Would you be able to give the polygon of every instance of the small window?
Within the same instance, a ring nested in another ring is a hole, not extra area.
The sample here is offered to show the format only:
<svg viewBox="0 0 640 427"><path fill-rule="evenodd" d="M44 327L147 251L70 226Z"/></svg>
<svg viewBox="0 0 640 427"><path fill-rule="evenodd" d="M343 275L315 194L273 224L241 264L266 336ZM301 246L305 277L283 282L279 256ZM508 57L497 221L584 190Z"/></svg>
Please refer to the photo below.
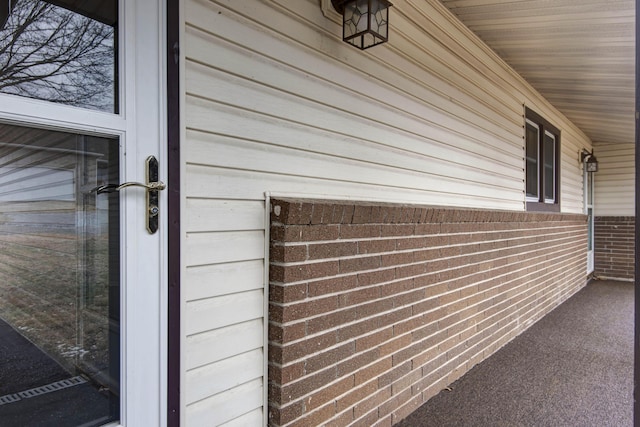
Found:
<svg viewBox="0 0 640 427"><path fill-rule="evenodd" d="M560 134L559 130L533 111L526 109L525 140L526 196L526 204L527 210L548 211L559 211L559 191L560 187L559 176L559 150Z"/></svg>

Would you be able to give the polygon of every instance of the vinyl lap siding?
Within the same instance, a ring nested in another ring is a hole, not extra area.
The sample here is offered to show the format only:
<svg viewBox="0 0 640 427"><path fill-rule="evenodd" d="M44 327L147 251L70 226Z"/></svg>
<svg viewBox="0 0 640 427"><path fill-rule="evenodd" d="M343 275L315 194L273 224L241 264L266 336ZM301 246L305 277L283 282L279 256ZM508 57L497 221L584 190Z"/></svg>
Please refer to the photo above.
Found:
<svg viewBox="0 0 640 427"><path fill-rule="evenodd" d="M323 16L317 0L275 1L230 1L186 0L182 49L185 55L184 110L185 206L183 348L183 414L186 425L251 425L263 422L264 383L265 192L492 209L523 210L523 103L539 111L563 131L563 156L573 156L588 140L500 62L495 56L451 21L443 18L444 9L437 2L411 1L393 6L391 43L363 54L340 41L340 26ZM563 159L563 211L582 211L579 164L572 158Z"/></svg>
<svg viewBox="0 0 640 427"><path fill-rule="evenodd" d="M596 143L595 148L595 154L599 162L599 170L595 175L595 195L596 199L595 212L596 217L609 216L635 216L635 174L634 159L635 153L634 142L619 144Z"/></svg>

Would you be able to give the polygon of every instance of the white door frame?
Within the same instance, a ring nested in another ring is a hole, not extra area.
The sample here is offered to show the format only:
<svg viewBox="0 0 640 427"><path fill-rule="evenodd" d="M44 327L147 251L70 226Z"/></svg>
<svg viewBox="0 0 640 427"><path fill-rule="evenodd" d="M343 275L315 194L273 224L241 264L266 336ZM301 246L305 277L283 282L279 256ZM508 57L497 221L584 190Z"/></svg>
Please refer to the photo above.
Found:
<svg viewBox="0 0 640 427"><path fill-rule="evenodd" d="M146 230L146 203L144 191L123 192L121 198L125 203L123 238L126 243L124 283L128 284L123 307L125 331L123 355L123 384L126 396L123 400L123 424L130 426L152 425L166 426L167 384L167 275L166 271L167 253L167 202L166 191L160 193L159 231L151 236ZM127 126L126 180L146 182L144 175L145 159L154 154L160 162L160 180L166 182L167 149L166 142L166 66L164 45L166 38L165 21L165 2L150 0L120 1L121 9L120 13L122 32L121 46L124 46L123 64L125 77L121 90Z"/></svg>
<svg viewBox="0 0 640 427"><path fill-rule="evenodd" d="M132 181L145 182L145 159L150 155L158 157L160 168L160 180L166 183L167 171L166 120L165 2L150 0L120 1L119 17L120 114L113 114L72 107L9 95L0 94L0 122L88 134L118 137L120 141L121 171L121 182ZM127 426L165 426L167 417L167 204L166 191L160 193L159 231L152 235L147 232L145 221L146 200L144 189L133 189L120 192L121 215L121 424Z"/></svg>
<svg viewBox="0 0 640 427"><path fill-rule="evenodd" d="M587 172L583 163L583 183L584 193L583 197L584 201L584 212L587 216L589 213L589 209L591 209L591 217L588 216L588 228L591 232L588 231L587 238L589 239L587 249L587 269L586 273L589 274L593 273L595 269L594 248L595 241L594 218L595 213L594 209L595 199L595 189L593 172L589 181L589 176L590 172ZM591 250L588 249L590 245Z"/></svg>

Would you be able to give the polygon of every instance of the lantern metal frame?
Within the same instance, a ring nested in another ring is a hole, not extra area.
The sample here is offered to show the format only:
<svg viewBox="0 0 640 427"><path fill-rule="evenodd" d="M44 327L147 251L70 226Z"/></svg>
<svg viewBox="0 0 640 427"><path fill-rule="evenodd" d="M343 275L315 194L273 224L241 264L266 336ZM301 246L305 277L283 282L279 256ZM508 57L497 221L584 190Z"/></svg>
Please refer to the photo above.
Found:
<svg viewBox="0 0 640 427"><path fill-rule="evenodd" d="M584 166L586 172L598 172L598 161L594 154L593 149L590 153L587 149L583 149L580 154L580 159Z"/></svg>
<svg viewBox="0 0 640 427"><path fill-rule="evenodd" d="M384 43L388 41L389 23L389 9L393 4L387 0L330 0L334 8L342 17L343 26L343 41L352 45L362 50ZM361 17L366 17L366 27L359 30L358 32L359 22L353 22L354 16L347 17L345 13L348 10L347 5L354 4L355 8L360 5L366 4L366 12L358 14ZM386 33L382 33L372 26L372 19L377 19L378 28L382 26L386 27ZM349 26L355 27L351 33L346 33ZM376 11L372 15L371 11L374 6L379 6Z"/></svg>

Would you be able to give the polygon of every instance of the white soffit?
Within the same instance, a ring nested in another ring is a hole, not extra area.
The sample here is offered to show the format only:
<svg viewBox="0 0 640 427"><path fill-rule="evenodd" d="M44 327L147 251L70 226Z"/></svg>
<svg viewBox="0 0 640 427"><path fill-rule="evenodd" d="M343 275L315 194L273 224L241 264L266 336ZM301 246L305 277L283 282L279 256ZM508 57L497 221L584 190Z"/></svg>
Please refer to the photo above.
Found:
<svg viewBox="0 0 640 427"><path fill-rule="evenodd" d="M555 106L587 134L593 142L629 143L635 140L634 104L635 100L635 0L441 0L464 24L474 32Z"/></svg>

